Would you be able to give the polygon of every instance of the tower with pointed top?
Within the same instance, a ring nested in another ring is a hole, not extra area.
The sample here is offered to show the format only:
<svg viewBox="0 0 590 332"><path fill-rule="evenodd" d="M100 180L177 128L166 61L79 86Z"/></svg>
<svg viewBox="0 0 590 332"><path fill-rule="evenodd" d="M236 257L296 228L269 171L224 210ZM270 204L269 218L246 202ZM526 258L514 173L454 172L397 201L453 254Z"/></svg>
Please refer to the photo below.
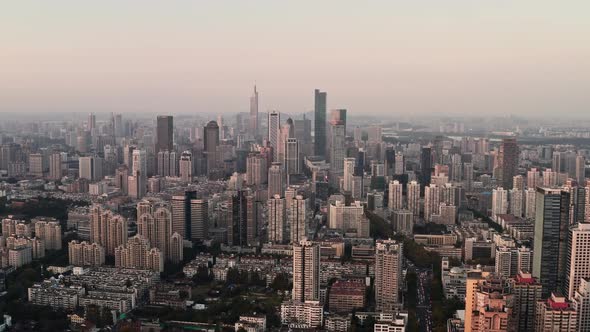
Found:
<svg viewBox="0 0 590 332"><path fill-rule="evenodd" d="M252 95L250 98L250 111L249 128L249 132L251 136L255 138L258 137L258 109L259 105L258 98L258 94L257 89L255 84L254 86L254 90Z"/></svg>

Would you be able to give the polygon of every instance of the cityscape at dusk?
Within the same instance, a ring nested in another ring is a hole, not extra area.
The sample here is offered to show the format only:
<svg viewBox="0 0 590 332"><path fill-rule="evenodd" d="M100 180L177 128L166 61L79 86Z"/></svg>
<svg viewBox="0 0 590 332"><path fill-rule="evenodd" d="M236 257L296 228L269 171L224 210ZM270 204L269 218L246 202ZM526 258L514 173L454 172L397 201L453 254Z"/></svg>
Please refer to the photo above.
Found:
<svg viewBox="0 0 590 332"><path fill-rule="evenodd" d="M590 332L590 39L589 3L574 1L568 5L543 1L291 1L117 1L83 2L68 0L37 2L24 0L4 5L0 17L0 71L0 331L159 332L205 331L470 332Z"/></svg>

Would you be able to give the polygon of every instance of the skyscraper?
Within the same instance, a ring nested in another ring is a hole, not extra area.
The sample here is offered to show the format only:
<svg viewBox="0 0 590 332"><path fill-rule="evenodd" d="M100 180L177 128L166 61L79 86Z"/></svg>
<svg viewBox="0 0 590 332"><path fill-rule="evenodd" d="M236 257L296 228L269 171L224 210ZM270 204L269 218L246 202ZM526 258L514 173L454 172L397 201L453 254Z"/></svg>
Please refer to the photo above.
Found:
<svg viewBox="0 0 590 332"><path fill-rule="evenodd" d="M229 201L230 205L231 217L228 224L226 225L228 234L228 244L232 246L243 246L247 245L247 201L248 191L244 190L238 190L236 194L232 196Z"/></svg>
<svg viewBox="0 0 590 332"><path fill-rule="evenodd" d="M280 137L279 139L280 131L280 114L276 111L271 111L268 115L268 141L271 147L272 147L273 159L274 162L280 162L279 155L279 143Z"/></svg>
<svg viewBox="0 0 590 332"><path fill-rule="evenodd" d="M173 150L173 116L165 116L159 115L161 116L157 116L156 147L156 153L160 151L166 150L171 151Z"/></svg>
<svg viewBox="0 0 590 332"><path fill-rule="evenodd" d="M393 240L378 240L376 244L375 259L375 294L376 310L384 312L394 312L401 304L399 293L403 283L402 274L403 244Z"/></svg>
<svg viewBox="0 0 590 332"><path fill-rule="evenodd" d="M537 188L535 225L534 234L533 277L538 278L543 286L543 297L548 297L552 292L561 291L565 276L567 253L567 242L569 219L569 204L570 198L568 193L558 189L544 188Z"/></svg>
<svg viewBox="0 0 590 332"><path fill-rule="evenodd" d="M190 183L192 182L193 174L193 162L192 153L189 151L184 151L181 155L179 162L179 170L181 181L185 183Z"/></svg>
<svg viewBox="0 0 590 332"><path fill-rule="evenodd" d="M315 155L320 156L325 156L326 148L326 125L327 93L316 89L314 92L314 127L315 125L314 134L314 149Z"/></svg>
<svg viewBox="0 0 590 332"><path fill-rule="evenodd" d="M531 168L527 173L527 188L532 189L536 189L536 188L540 183L540 173L538 169L536 168Z"/></svg>
<svg viewBox="0 0 590 332"><path fill-rule="evenodd" d="M102 173L102 158L94 156L90 156L86 157L79 157L79 177L92 181L96 181L101 180L103 176Z"/></svg>
<svg viewBox="0 0 590 332"><path fill-rule="evenodd" d="M287 176L300 173L299 143L296 138L288 138L285 143L285 156L284 160L285 170Z"/></svg>
<svg viewBox="0 0 590 332"><path fill-rule="evenodd" d="M290 239L292 243L298 243L303 240L307 235L306 230L307 214L307 210L306 201L301 195L297 195L291 200L288 213L288 219L291 230L291 234Z"/></svg>
<svg viewBox="0 0 590 332"><path fill-rule="evenodd" d="M87 124L87 130L92 133L96 128L96 117L94 113L89 113Z"/></svg>
<svg viewBox="0 0 590 332"><path fill-rule="evenodd" d="M555 331L564 332L578 332L577 326L578 320L578 315L572 303L566 297L553 293L547 300L539 301L538 300L536 308L535 327L536 332L551 332Z"/></svg>
<svg viewBox="0 0 590 332"><path fill-rule="evenodd" d="M391 211L404 209L403 208L403 189L402 185L399 181L395 180L389 183L389 195L388 199L389 199L388 207Z"/></svg>
<svg viewBox="0 0 590 332"><path fill-rule="evenodd" d="M292 299L296 301L315 301L319 300L320 272L320 249L318 245L306 240L303 240L293 245L293 282Z"/></svg>
<svg viewBox="0 0 590 332"><path fill-rule="evenodd" d="M107 255L113 255L116 247L123 245L127 242L128 236L128 224L127 219L109 210L104 209L98 205L91 206L90 215L90 236L91 242L104 246Z"/></svg>
<svg viewBox="0 0 590 332"><path fill-rule="evenodd" d="M520 271L517 276L510 281L514 297L513 313L514 315L514 324L517 326L516 331L529 332L534 331L535 308L538 301L541 300L541 293L542 287L538 280L532 277L531 272L524 272Z"/></svg>
<svg viewBox="0 0 590 332"><path fill-rule="evenodd" d="M163 177L169 176L174 177L178 177L178 161L177 152L173 151L164 150L157 153L157 174Z"/></svg>
<svg viewBox="0 0 590 332"><path fill-rule="evenodd" d="M276 150L278 161L285 163L286 153L286 143L289 138L294 138L295 131L294 130L294 124L292 119L288 118L284 124L280 128L279 134L278 145Z"/></svg>
<svg viewBox="0 0 590 332"><path fill-rule="evenodd" d="M50 155L49 160L49 179L54 180L59 180L61 179L63 174L62 165L62 157L61 153L54 153Z"/></svg>
<svg viewBox="0 0 590 332"><path fill-rule="evenodd" d="M590 223L578 223L570 227L568 237L567 257L564 284L564 295L571 299L575 296L575 292L579 290L581 278L590 279Z"/></svg>
<svg viewBox="0 0 590 332"><path fill-rule="evenodd" d="M258 128L259 124L258 119L258 111L259 107L258 94L255 84L253 93L250 98L249 133L253 138L259 137L258 136Z"/></svg>
<svg viewBox="0 0 590 332"><path fill-rule="evenodd" d="M283 177L284 177L282 169L282 163L272 163L272 164L268 171L268 196L271 197L278 195L282 198L284 195L284 184Z"/></svg>
<svg viewBox="0 0 590 332"><path fill-rule="evenodd" d="M286 213L286 208L285 199L276 193L275 195L268 199L268 241L274 243L281 243L285 242L285 233Z"/></svg>
<svg viewBox="0 0 590 332"><path fill-rule="evenodd" d="M172 222L171 228L171 233L176 233L180 234L183 238L187 240L191 239L191 200L196 198L196 191L185 191L183 194L177 195L172 196L171 200Z"/></svg>
<svg viewBox="0 0 590 332"><path fill-rule="evenodd" d="M246 183L253 186L259 186L268 182L268 170L265 157L258 153L252 153L248 156L247 160Z"/></svg>
<svg viewBox="0 0 590 332"><path fill-rule="evenodd" d="M169 244L171 233L172 216L170 210L165 207L160 207L153 213L145 211L140 215L139 211L144 209L140 207L140 204L146 205L144 202L140 202L137 209L139 215L137 220L138 234L149 240L150 245L159 249L165 257L168 257L169 251Z"/></svg>
<svg viewBox="0 0 590 332"><path fill-rule="evenodd" d="M511 189L513 184L512 182L517 170L519 158L519 152L517 143L515 138L503 138L498 155L498 168L499 166L498 178L500 185L507 189Z"/></svg>
<svg viewBox="0 0 590 332"><path fill-rule="evenodd" d="M191 234L190 239L194 241L200 241L204 240L208 238L208 226L209 222L208 213L208 200L203 199L190 198L190 222Z"/></svg>
<svg viewBox="0 0 590 332"><path fill-rule="evenodd" d="M431 184L425 188L424 205L424 218L426 222L432 222L432 216L439 213L440 204L441 200L441 188L435 184Z"/></svg>
<svg viewBox="0 0 590 332"><path fill-rule="evenodd" d="M344 176L343 180L344 180L342 189L349 192L352 191L352 186L356 160L355 158L344 158Z"/></svg>
<svg viewBox="0 0 590 332"><path fill-rule="evenodd" d="M500 187L493 190L492 199L492 218L495 219L498 214L506 214L508 210L508 191L501 187Z"/></svg>
<svg viewBox="0 0 590 332"><path fill-rule="evenodd" d="M420 185L423 187L430 185L432 170L432 151L430 147L423 147L421 151L421 178Z"/></svg>
<svg viewBox="0 0 590 332"><path fill-rule="evenodd" d="M408 208L412 213L415 219L419 217L420 213L420 184L416 181L412 181L407 185L408 200L407 198L408 204Z"/></svg>
<svg viewBox="0 0 590 332"><path fill-rule="evenodd" d="M582 278L580 281L580 286L576 291L573 300L574 307L577 313L578 317L578 332L590 332L590 279L586 278Z"/></svg>
<svg viewBox="0 0 590 332"><path fill-rule="evenodd" d="M577 155L575 161L575 174L576 179L579 184L584 184L585 182L585 165L586 161L584 157L585 156Z"/></svg>
<svg viewBox="0 0 590 332"><path fill-rule="evenodd" d="M247 245L252 246L256 246L258 242L259 238L260 221L262 212L262 206L261 202L257 198L256 192L252 192L246 196L246 241Z"/></svg>
<svg viewBox="0 0 590 332"><path fill-rule="evenodd" d="M210 173L213 169L217 168L218 162L219 162L218 158L217 151L219 144L219 127L216 121L211 121L204 127L204 152L206 156L207 167L207 171Z"/></svg>
<svg viewBox="0 0 590 332"><path fill-rule="evenodd" d="M345 139L344 126L342 122L334 122L330 124L331 129L330 132L330 151L329 155L330 169L330 182L333 187L337 187L337 183L338 177L342 176L344 167L345 147Z"/></svg>

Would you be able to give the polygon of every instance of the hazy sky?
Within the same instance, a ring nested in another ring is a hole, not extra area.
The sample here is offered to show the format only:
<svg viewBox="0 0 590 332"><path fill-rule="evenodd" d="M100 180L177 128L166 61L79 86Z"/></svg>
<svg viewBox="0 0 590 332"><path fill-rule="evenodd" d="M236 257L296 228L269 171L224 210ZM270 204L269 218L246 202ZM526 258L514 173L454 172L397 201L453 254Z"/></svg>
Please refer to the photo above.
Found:
<svg viewBox="0 0 590 332"><path fill-rule="evenodd" d="M233 112L246 110L254 81L260 92L261 110L277 109L291 114L313 109L313 88L328 91L328 108L349 108L349 114L392 114L436 112L442 114L493 112L497 114L571 113L590 114L590 2L586 0L551 1L505 0L312 1L196 0L190 1L58 0L40 1L17 0L0 3L0 111L115 111L126 112L145 111L167 113L192 112Z"/></svg>

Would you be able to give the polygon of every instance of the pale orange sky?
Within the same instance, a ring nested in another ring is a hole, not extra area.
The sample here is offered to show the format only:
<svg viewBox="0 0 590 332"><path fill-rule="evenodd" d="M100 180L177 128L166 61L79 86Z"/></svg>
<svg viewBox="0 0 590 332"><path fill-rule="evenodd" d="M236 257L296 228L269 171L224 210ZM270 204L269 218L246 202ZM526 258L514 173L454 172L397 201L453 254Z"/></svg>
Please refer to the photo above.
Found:
<svg viewBox="0 0 590 332"><path fill-rule="evenodd" d="M146 111L168 113L191 112L234 112L247 110L252 86L256 81L260 92L261 110L274 109L289 113L299 113L313 108L313 88L327 90L329 108L348 108L350 114L403 114L414 113L465 114L590 114L590 4L586 1L484 1L462 0L370 1L82 1L68 0L36 1L20 0L2 4L0 15L0 111Z"/></svg>

